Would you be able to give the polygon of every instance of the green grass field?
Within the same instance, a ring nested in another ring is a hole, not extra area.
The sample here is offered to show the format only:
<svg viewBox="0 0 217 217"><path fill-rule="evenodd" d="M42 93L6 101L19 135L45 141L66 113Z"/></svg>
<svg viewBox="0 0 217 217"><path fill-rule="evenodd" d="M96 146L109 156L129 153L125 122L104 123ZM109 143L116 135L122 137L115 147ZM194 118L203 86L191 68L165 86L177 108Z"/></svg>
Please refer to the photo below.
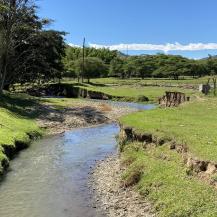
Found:
<svg viewBox="0 0 217 217"><path fill-rule="evenodd" d="M124 79L116 78L110 77L112 78L101 78L91 79L91 83L98 85L102 84L113 85L135 85L133 84L140 85L175 85L173 86L182 85L198 85L203 83L207 83L209 77L207 76L205 77L197 78L193 79L192 77L180 77L180 79L178 80L169 79L157 78L144 78L146 79L136 78ZM69 79L66 78L64 81L67 82L77 82L77 80Z"/></svg>
<svg viewBox="0 0 217 217"><path fill-rule="evenodd" d="M152 86L139 85L139 83L134 80L130 80L110 79L112 78L105 79L101 79L95 80L99 82L88 84L86 83L82 84L78 84L74 81L65 81L66 84L72 84L73 86L82 88L103 93L108 94L114 97L121 97L123 102L124 101L139 101L140 96L145 96L149 98L150 101L155 102L159 99L157 98L160 97L164 95L166 90L167 91L177 91L185 93L188 95L192 95L196 93L199 94L197 90L180 87L174 85L174 87ZM118 82L114 85L109 85L109 81Z"/></svg>
<svg viewBox="0 0 217 217"><path fill-rule="evenodd" d="M167 91L180 91L190 95L194 93L194 91L181 88L176 88L156 87L138 87L126 86L122 86L116 87L118 86L112 87L98 87L93 85L90 85L86 86L87 89L102 92L113 96L122 97L124 101L124 97L129 98L135 99L135 100L140 96L144 96L148 97L150 101L157 101L158 97L163 96L166 90Z"/></svg>
<svg viewBox="0 0 217 217"><path fill-rule="evenodd" d="M142 85L140 86L149 85L160 85L164 86L169 85L169 86L190 85L197 87L198 85L203 83L207 83L209 77L207 75L206 77L196 78L195 79L191 77L180 77L180 79L178 80L171 79L155 78L147 78L143 79L139 78L123 79L117 78L103 78L91 79L91 83L101 85L99 84L116 85Z"/></svg>
<svg viewBox="0 0 217 217"><path fill-rule="evenodd" d="M161 135L163 137L168 137L173 140L180 144L186 144L192 154L197 157L204 160L217 161L217 136L216 132L217 124L216 108L217 104L217 100L214 98L206 98L206 99L195 101L182 105L177 108L170 108L164 109L158 108L154 110L140 112L129 115L121 118L121 122L125 125L134 127L137 131L148 132Z"/></svg>

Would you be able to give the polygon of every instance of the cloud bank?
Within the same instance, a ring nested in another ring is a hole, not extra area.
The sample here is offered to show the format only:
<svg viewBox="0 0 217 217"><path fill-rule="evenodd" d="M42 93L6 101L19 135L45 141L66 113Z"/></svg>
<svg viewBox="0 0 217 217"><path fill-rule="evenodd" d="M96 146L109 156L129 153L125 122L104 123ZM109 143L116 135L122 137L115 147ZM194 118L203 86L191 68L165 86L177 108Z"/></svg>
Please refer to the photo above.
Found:
<svg viewBox="0 0 217 217"><path fill-rule="evenodd" d="M72 47L76 47L81 48L81 47L82 46L78 45L72 43L67 44Z"/></svg>
<svg viewBox="0 0 217 217"><path fill-rule="evenodd" d="M107 45L95 44L89 43L89 47L100 48L107 48L111 50L115 50L124 51L128 50L135 51L162 51L166 53L170 51L190 51L209 50L217 50L217 43L197 43L181 44L177 42L176 43L158 44L134 44L136 43L130 44L125 44ZM80 47L81 46L69 44L72 46Z"/></svg>

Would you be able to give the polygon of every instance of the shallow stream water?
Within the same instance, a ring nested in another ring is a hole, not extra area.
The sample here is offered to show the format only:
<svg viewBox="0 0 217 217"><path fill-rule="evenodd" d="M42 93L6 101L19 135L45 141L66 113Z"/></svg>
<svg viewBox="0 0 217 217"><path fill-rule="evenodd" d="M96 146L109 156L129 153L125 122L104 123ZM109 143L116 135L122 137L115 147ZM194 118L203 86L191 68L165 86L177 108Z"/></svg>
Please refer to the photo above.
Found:
<svg viewBox="0 0 217 217"><path fill-rule="evenodd" d="M30 148L20 153L18 157L11 162L9 171L4 179L0 184L0 217L103 217L103 213L97 212L93 205L92 196L88 187L88 179L91 168L95 165L96 161L104 159L108 154L116 152L117 148L116 136L119 131L119 126L114 123L112 124L107 124L89 128L83 128L77 129L67 132L62 135L54 136L42 139L33 143ZM139 104L121 103L109 102L118 106L132 107L138 109L151 109L154 105L147 105L140 107Z"/></svg>

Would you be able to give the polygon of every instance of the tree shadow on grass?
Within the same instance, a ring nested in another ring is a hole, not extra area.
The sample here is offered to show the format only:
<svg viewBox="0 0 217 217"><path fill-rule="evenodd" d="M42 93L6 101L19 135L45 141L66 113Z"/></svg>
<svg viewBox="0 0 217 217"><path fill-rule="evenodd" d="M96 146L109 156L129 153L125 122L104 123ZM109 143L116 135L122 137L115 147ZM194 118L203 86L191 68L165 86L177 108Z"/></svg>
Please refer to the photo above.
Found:
<svg viewBox="0 0 217 217"><path fill-rule="evenodd" d="M39 118L45 121L56 121L61 123L65 121L65 115L68 115L67 118L79 118L85 122L89 124L90 123L102 123L107 121L107 119L104 115L103 112L93 107L87 106L81 107L77 106L69 108L67 108L64 106L52 106L46 105L47 101L49 104L49 100L45 98L40 98L32 97L28 95L24 94L13 94L7 93L0 96L0 108L4 108L8 110L17 116L28 119L34 119Z"/></svg>
<svg viewBox="0 0 217 217"><path fill-rule="evenodd" d="M15 113L17 116L21 116L28 119L32 119L36 118L41 114L41 110L39 109L41 106L41 98L31 97L25 94L14 94L6 93L0 96L0 107L8 110L13 113ZM47 100L43 99L43 103L44 102Z"/></svg>

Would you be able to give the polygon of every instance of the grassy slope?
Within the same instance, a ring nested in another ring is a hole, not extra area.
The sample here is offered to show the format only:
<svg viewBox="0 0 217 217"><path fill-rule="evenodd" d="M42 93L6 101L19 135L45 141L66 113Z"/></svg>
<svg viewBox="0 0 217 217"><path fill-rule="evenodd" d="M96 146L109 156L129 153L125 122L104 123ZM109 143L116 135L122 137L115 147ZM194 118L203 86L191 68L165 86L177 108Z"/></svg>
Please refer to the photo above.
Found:
<svg viewBox="0 0 217 217"><path fill-rule="evenodd" d="M217 100L213 98L208 98L204 100L196 101L183 105L177 108L160 109L160 108L153 110L140 112L128 115L122 118L121 121L124 125L131 126L137 129L138 131L154 133L155 134L159 134L164 137L168 137L175 140L179 143L187 145L193 155L205 160L217 161L217 136L216 132L217 124L217 113L216 108L217 104Z"/></svg>
<svg viewBox="0 0 217 217"><path fill-rule="evenodd" d="M36 101L25 96L21 96L5 95L6 96L1 96L0 101L0 158L0 163L4 160L8 160L6 155L4 154L2 146L8 146L15 147L15 142L20 142L28 145L30 141L28 134L34 135L43 133L36 124L34 120L37 114L37 111L27 112L27 109L34 108L37 103ZM0 164L0 173L3 169Z"/></svg>
<svg viewBox="0 0 217 217"><path fill-rule="evenodd" d="M9 161L8 157L4 154L4 150L2 146L7 147L16 148L14 143L18 142L22 143L28 146L30 142L30 138L29 135L36 136L40 135L44 132L37 126L35 119L39 116L42 111L38 111L38 107L42 105L49 105L54 107L57 109L62 109L66 107L75 105L81 101L80 99L44 98L39 98L31 97L25 94L6 94L0 97L0 175L3 171L2 162Z"/></svg>
<svg viewBox="0 0 217 217"><path fill-rule="evenodd" d="M180 217L190 216L201 217L217 216L217 191L213 188L204 183L193 176L189 176L180 154L174 151L170 150L167 144L159 147L143 149L141 144L127 144L123 152L122 156L126 162L134 162L128 165L126 174L122 177L126 181L132 178L138 168L142 168L143 174L138 184L136 185L141 194L147 196L153 203L160 216L167 217L171 217L175 216ZM217 161L217 136L216 132L217 124L216 108L217 104L217 99L213 98L205 98L181 106L177 108L159 109L139 112L122 117L120 121L123 125L133 127L140 132L149 132L161 137L171 138L179 143L187 145L191 153L198 158L206 160Z"/></svg>
<svg viewBox="0 0 217 217"><path fill-rule="evenodd" d="M140 168L141 176L139 181L136 185L137 190L143 195L153 202L153 205L160 217L213 217L217 216L217 191L208 185L201 182L195 177L187 175L186 170L182 162L181 156L176 152L169 149L166 145L155 148L152 148L144 150L142 144L133 143L126 146L122 156L122 162L128 165L126 172L123 175L123 180L126 182L133 179L136 171Z"/></svg>

